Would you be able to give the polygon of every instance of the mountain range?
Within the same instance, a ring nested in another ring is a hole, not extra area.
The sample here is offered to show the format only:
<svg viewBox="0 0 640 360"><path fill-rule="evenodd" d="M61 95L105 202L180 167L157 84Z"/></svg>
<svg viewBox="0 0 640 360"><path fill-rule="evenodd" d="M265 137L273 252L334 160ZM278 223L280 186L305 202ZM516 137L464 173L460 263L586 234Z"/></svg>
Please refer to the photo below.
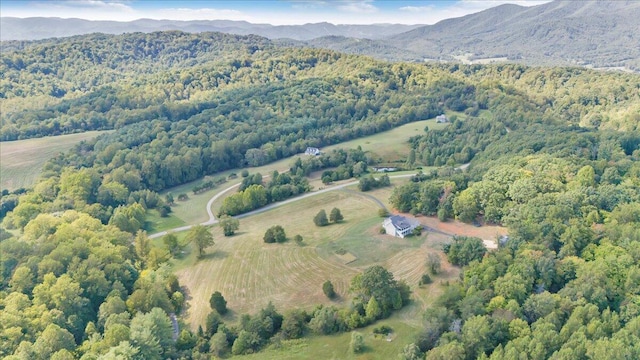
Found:
<svg viewBox="0 0 640 360"><path fill-rule="evenodd" d="M535 65L575 65L598 68L640 71L640 2L631 0L609 1L602 0L578 1L557 0L542 5L526 7L510 4L500 5L471 15L443 20L433 25L374 24L370 25L337 25L325 23L279 26L224 20L202 21L138 20L130 22L100 21L52 18L0 18L2 40L31 40L49 37L61 37L96 32L115 34L129 32L147 32L167 30L179 30L189 32L215 31L241 35L254 34L266 37L288 46L326 48L352 54L359 54L392 61L456 61L468 63L482 63L506 61Z"/></svg>

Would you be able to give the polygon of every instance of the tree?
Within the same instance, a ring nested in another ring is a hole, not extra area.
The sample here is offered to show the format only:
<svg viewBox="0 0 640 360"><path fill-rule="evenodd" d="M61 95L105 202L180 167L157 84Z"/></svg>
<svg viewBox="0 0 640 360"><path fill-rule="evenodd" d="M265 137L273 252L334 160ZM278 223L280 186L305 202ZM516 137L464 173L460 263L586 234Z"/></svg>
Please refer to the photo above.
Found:
<svg viewBox="0 0 640 360"><path fill-rule="evenodd" d="M330 221L334 223L336 223L340 222L344 219L343 216L338 208L333 208L330 213L329 218Z"/></svg>
<svg viewBox="0 0 640 360"><path fill-rule="evenodd" d="M229 350L228 338L224 331L218 330L211 338L209 344L210 352L214 354L215 356L220 357L224 356Z"/></svg>
<svg viewBox="0 0 640 360"><path fill-rule="evenodd" d="M427 257L426 264L427 268L432 275L436 275L440 272L441 268L441 260L439 255L435 253L429 253Z"/></svg>
<svg viewBox="0 0 640 360"><path fill-rule="evenodd" d="M40 359L46 359L50 358L52 354L62 349L73 351L75 347L75 343L73 335L63 328L61 328L57 325L50 323L40 335L34 344L33 348Z"/></svg>
<svg viewBox="0 0 640 360"><path fill-rule="evenodd" d="M201 225L196 225L189 231L185 238L187 242L195 244L198 250L198 257L201 258L204 254L204 249L215 244L212 235L207 228Z"/></svg>
<svg viewBox="0 0 640 360"><path fill-rule="evenodd" d="M464 266L475 260L481 260L487 251L481 239L474 237L470 237L454 236L453 243L444 246L444 251L447 255L450 263L460 266Z"/></svg>
<svg viewBox="0 0 640 360"><path fill-rule="evenodd" d="M382 313L382 311L378 302L375 297L372 296L367 304L365 311L365 314L367 318L371 323L381 317Z"/></svg>
<svg viewBox="0 0 640 360"><path fill-rule="evenodd" d="M222 315L226 314L228 310L226 306L227 303L223 296L219 291L216 291L211 295L210 300L210 305L212 309L218 312L218 313Z"/></svg>
<svg viewBox="0 0 640 360"><path fill-rule="evenodd" d="M231 236L235 234L235 233L239 228L239 220L226 215L225 215L221 217L220 216L219 223L223 230L224 235L227 236Z"/></svg>
<svg viewBox="0 0 640 360"><path fill-rule="evenodd" d="M279 225L275 225L267 230L264 235L263 239L265 243L272 243L276 242L281 243L286 241L287 240L285 231L284 231L283 227Z"/></svg>
<svg viewBox="0 0 640 360"><path fill-rule="evenodd" d="M175 201L173 196L170 192L165 195L165 202L169 205L171 206L174 205L174 201Z"/></svg>
<svg viewBox="0 0 640 360"><path fill-rule="evenodd" d="M419 347L414 343L411 343L404 346L401 353L399 357L400 360L422 360L424 357L423 353L421 352Z"/></svg>
<svg viewBox="0 0 640 360"><path fill-rule="evenodd" d="M172 233L168 233L167 235L163 236L163 242L171 255L174 256L180 251L180 247L177 236L176 235Z"/></svg>
<svg viewBox="0 0 640 360"><path fill-rule="evenodd" d="M314 220L314 224L317 226L325 226L329 224L329 221L327 217L326 213L324 209L321 209L316 215L313 220Z"/></svg>
<svg viewBox="0 0 640 360"><path fill-rule="evenodd" d="M296 234L293 239L297 245L302 246L303 244L303 238L300 234Z"/></svg>
<svg viewBox="0 0 640 360"><path fill-rule="evenodd" d="M301 310L295 309L285 314L282 324L281 331L285 339L294 339L302 337L306 328L306 313Z"/></svg>
<svg viewBox="0 0 640 360"><path fill-rule="evenodd" d="M375 297L378 304L382 312L381 318L389 316L392 310L399 309L408 302L410 292L405 284L394 279L393 274L381 266L377 265L368 268L362 273L357 275L352 279L350 290L354 295L354 301L364 307L369 303L371 297Z"/></svg>
<svg viewBox="0 0 640 360"><path fill-rule="evenodd" d="M336 294L333 285L330 280L328 280L324 282L322 287L323 291L324 294L330 299L331 299L335 298Z"/></svg>
<svg viewBox="0 0 640 360"><path fill-rule="evenodd" d="M351 351L355 354L357 354L363 352L365 347L364 340L364 338L362 334L358 332L352 332L351 337L350 346L349 346Z"/></svg>
<svg viewBox="0 0 640 360"><path fill-rule="evenodd" d="M258 349L261 343L260 337L256 333L243 330L241 330L233 344L232 349L232 355L238 355L250 353Z"/></svg>

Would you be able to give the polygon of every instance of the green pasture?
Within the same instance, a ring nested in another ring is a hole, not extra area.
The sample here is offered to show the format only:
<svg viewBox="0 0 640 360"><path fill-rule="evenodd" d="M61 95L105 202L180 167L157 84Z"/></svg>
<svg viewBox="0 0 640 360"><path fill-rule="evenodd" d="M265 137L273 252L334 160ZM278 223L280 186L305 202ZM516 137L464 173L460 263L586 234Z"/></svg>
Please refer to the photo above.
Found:
<svg viewBox="0 0 640 360"><path fill-rule="evenodd" d="M82 133L55 136L23 140L5 142L0 142L0 188L5 189L12 190L23 187L29 187L34 185L40 174L43 166L47 161L60 153L70 149L79 142L93 138L104 132L102 131L91 131Z"/></svg>

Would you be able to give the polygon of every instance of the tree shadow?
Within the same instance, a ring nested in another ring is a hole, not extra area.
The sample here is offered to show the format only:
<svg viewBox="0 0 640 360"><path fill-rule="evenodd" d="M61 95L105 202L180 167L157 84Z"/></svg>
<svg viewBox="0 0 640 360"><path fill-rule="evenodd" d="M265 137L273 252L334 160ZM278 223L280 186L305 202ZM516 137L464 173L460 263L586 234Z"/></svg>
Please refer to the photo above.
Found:
<svg viewBox="0 0 640 360"><path fill-rule="evenodd" d="M198 258L199 261L204 260L224 259L225 258L229 256L229 253L225 251L221 250L217 250L211 253L206 253L202 256Z"/></svg>

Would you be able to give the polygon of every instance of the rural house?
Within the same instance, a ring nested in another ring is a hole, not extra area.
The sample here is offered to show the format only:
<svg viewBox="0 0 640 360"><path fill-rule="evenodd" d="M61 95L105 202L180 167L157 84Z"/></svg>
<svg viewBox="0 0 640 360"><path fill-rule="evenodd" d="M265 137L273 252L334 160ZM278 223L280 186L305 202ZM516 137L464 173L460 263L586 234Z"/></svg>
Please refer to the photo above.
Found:
<svg viewBox="0 0 640 360"><path fill-rule="evenodd" d="M307 148L305 151L305 155L310 155L317 156L321 154L320 150L318 148L314 147L307 147Z"/></svg>
<svg viewBox="0 0 640 360"><path fill-rule="evenodd" d="M441 114L436 117L436 123L447 123L449 121L446 115L445 114Z"/></svg>
<svg viewBox="0 0 640 360"><path fill-rule="evenodd" d="M395 215L388 218L383 221L383 226L387 234L397 237L403 238L406 236L411 234L414 229L420 226L419 222L414 219L409 219L403 216Z"/></svg>

